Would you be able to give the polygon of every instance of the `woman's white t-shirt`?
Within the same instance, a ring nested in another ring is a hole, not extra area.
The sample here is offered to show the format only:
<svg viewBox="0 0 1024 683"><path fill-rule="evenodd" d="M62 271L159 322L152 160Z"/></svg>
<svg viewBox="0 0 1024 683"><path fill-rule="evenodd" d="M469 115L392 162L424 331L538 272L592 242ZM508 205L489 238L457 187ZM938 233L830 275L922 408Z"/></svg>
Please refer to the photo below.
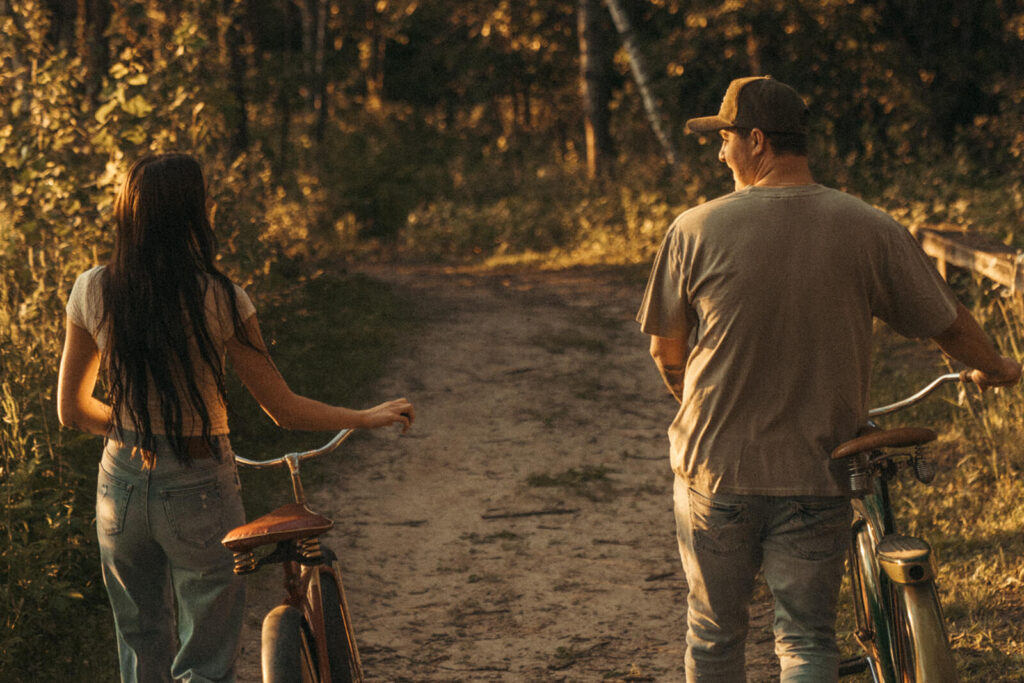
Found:
<svg viewBox="0 0 1024 683"><path fill-rule="evenodd" d="M109 325L103 324L102 274L106 266L97 266L81 274L73 286L66 309L70 321L87 331L92 336L102 355L109 346ZM223 372L223 363L226 342L235 335L229 303L221 288L210 281L206 289L205 304L208 330ZM217 380L210 368L199 360L198 348L193 341L192 356L197 385L203 398L211 424L211 435L225 434L229 433L226 407L217 388ZM199 415L193 412L187 400L181 400L181 408L183 412L182 436L198 436L202 434L202 423ZM157 393L151 381L148 393L151 425L154 434L166 434ZM234 296L242 321L248 320L256 311L249 297L241 287L234 285ZM129 430L136 430L126 412L121 412L122 424ZM186 393L182 382L181 397Z"/></svg>

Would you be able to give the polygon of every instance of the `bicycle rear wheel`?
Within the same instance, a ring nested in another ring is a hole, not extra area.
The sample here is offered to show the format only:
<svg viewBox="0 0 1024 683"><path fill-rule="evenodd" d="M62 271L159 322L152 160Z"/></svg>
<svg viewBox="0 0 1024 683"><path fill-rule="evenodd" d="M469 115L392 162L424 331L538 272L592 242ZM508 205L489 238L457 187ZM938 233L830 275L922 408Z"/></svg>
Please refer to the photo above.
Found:
<svg viewBox="0 0 1024 683"><path fill-rule="evenodd" d="M288 605L280 605L269 613L263 622L261 644L261 663L263 683L316 683L320 680L316 673L315 652L312 646L312 636L310 628L300 610Z"/></svg>
<svg viewBox="0 0 1024 683"><path fill-rule="evenodd" d="M324 553L327 560L326 566L318 571L310 582L308 597L311 608L314 612L319 611L323 616L326 655L330 668L330 678L323 677L324 683L362 683L363 674L346 601L340 579L340 573L334 553L325 548Z"/></svg>

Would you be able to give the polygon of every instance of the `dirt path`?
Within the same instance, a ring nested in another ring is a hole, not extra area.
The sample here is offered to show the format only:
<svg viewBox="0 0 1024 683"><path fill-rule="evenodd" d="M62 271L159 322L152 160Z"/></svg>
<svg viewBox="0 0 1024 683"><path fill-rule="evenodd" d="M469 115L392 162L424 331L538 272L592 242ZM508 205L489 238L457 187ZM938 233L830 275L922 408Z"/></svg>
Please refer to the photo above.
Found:
<svg viewBox="0 0 1024 683"><path fill-rule="evenodd" d="M327 542L339 553L365 668L371 681L682 681L685 587L676 553L665 429L675 411L647 355L645 340L632 321L641 290L636 277L613 270L475 275L437 270L387 268L371 273L398 286L414 300L424 323L415 347L394 362L379 388L380 398L405 395L417 403L418 421L410 434L376 433L352 440L337 468L337 480L311 494L311 506L337 520ZM778 680L772 663L767 606L757 606L749 645L750 681ZM274 592L256 589L253 596L240 681L258 681L258 616Z"/></svg>

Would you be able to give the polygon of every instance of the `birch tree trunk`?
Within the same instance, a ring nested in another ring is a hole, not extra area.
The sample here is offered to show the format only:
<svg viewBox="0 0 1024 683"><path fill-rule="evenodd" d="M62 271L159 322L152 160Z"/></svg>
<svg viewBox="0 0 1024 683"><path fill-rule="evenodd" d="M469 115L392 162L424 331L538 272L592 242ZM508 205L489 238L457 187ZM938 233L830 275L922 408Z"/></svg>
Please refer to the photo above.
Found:
<svg viewBox="0 0 1024 683"><path fill-rule="evenodd" d="M629 57L631 72L640 94L651 127L662 148L668 164L673 168L678 165L678 157L668 131L664 125L659 105L651 93L647 67L635 39L629 18L623 8L621 0L604 0Z"/></svg>

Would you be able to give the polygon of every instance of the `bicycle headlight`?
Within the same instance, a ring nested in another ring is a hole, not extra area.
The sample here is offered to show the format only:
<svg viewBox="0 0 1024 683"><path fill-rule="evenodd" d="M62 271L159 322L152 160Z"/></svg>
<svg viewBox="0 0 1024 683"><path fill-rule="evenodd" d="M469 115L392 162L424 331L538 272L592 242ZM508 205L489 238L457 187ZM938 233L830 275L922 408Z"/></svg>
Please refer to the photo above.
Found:
<svg viewBox="0 0 1024 683"><path fill-rule="evenodd" d="M886 535L879 543L876 550L880 565L890 579L899 584L912 584L925 582L933 579L936 573L933 555L929 544L922 539L896 534Z"/></svg>

